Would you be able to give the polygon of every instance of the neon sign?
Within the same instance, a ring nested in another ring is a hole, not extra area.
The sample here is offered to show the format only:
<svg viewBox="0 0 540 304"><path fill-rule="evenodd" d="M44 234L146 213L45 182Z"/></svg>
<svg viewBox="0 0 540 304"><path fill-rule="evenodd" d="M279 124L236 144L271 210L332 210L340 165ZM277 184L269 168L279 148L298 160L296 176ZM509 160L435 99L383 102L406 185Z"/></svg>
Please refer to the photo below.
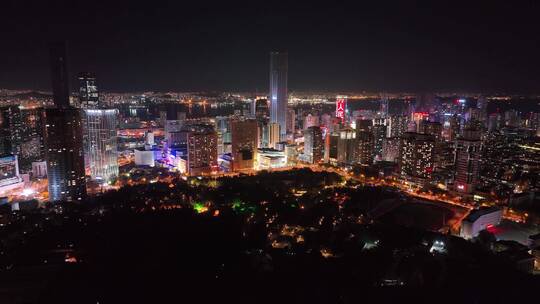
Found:
<svg viewBox="0 0 540 304"><path fill-rule="evenodd" d="M347 103L347 97L345 96L338 96L336 99L336 117L342 120L343 121L345 120L345 116Z"/></svg>

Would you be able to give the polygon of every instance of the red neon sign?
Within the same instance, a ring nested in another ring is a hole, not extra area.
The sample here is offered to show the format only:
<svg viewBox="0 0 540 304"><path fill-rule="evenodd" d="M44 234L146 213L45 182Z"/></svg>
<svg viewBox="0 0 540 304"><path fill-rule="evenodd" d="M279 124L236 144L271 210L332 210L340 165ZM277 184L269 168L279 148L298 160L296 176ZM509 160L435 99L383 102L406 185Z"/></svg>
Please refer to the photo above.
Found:
<svg viewBox="0 0 540 304"><path fill-rule="evenodd" d="M339 96L336 100L336 117L341 119L342 121L345 119L346 105L346 98L340 97Z"/></svg>

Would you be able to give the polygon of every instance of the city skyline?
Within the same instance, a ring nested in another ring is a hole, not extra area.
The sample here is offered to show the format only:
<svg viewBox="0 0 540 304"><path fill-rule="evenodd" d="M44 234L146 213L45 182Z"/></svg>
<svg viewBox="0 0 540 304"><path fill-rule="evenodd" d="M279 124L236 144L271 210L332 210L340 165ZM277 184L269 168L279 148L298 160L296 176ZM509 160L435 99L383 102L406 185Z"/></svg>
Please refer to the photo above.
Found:
<svg viewBox="0 0 540 304"><path fill-rule="evenodd" d="M540 284L540 95L526 93L540 84L540 49L530 37L535 31L524 27L538 23L532 2L511 10L507 4L497 0L466 5L409 1L344 5L329 2L324 8L313 5L269 3L202 5L191 3L146 3L54 0L25 6L25 18L18 18L19 5L9 1L6 19L0 10L0 21L16 26L3 38L10 43L0 49L0 240L0 303L342 303L450 302L455 303L527 302ZM41 91L4 89L8 83L45 88ZM516 90L520 93L489 92L488 87ZM493 16L506 17L501 24ZM44 46L50 55L41 56Z"/></svg>

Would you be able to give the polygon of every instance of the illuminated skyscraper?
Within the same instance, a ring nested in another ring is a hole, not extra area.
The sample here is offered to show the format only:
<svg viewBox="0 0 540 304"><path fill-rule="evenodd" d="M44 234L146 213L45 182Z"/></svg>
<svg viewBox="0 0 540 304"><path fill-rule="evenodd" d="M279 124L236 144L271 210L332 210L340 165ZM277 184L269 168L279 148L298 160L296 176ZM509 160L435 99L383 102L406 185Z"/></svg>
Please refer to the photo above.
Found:
<svg viewBox="0 0 540 304"><path fill-rule="evenodd" d="M218 167L217 160L217 133L211 129L203 132L190 132L187 136L187 149L188 153L187 164L187 168L189 175L195 175L208 174L217 171Z"/></svg>
<svg viewBox="0 0 540 304"><path fill-rule="evenodd" d="M83 139L86 173L89 174L91 179L102 182L108 182L118 176L117 132L117 121L118 111L115 109L106 109L102 107L99 102L99 95L95 76L90 73L81 73L78 75L79 85L79 95L80 105L83 109Z"/></svg>
<svg viewBox="0 0 540 304"><path fill-rule="evenodd" d="M272 148L276 149L276 145L280 142L280 125L277 123L270 123L268 127L269 137L269 147Z"/></svg>
<svg viewBox="0 0 540 304"><path fill-rule="evenodd" d="M79 97L80 107L85 109L87 108L94 109L99 107L99 96L95 77L92 73L84 72L78 75L79 87Z"/></svg>
<svg viewBox="0 0 540 304"><path fill-rule="evenodd" d="M270 102L270 123L279 123L281 137L283 138L286 133L287 127L286 118L287 114L288 94L287 82L288 68L288 54L281 52L270 52L270 90L269 94Z"/></svg>
<svg viewBox="0 0 540 304"><path fill-rule="evenodd" d="M26 173L32 171L32 162L42 162L45 158L45 151L43 137L43 116L44 108L37 108L29 107L27 108L21 108L21 126L20 130L21 142L21 147L19 157L19 165L22 173Z"/></svg>
<svg viewBox="0 0 540 304"><path fill-rule="evenodd" d="M430 135L408 132L403 134L400 147L399 164L401 176L408 179L426 179L431 177L434 165L433 155L435 142L434 137Z"/></svg>
<svg viewBox="0 0 540 304"><path fill-rule="evenodd" d="M405 115L392 115L388 121L387 136L388 137L397 138L401 137L403 133L407 132L408 117Z"/></svg>
<svg viewBox="0 0 540 304"><path fill-rule="evenodd" d="M83 146L82 141L82 124L79 110L74 108L52 108L46 110L45 115L46 122L44 136L46 152L49 197L50 201L73 201L82 200L86 194L86 187Z"/></svg>
<svg viewBox="0 0 540 304"><path fill-rule="evenodd" d="M304 155L309 159L311 163L316 163L320 162L323 158L324 154L324 140L323 140L321 128L317 126L312 126L304 131Z"/></svg>
<svg viewBox="0 0 540 304"><path fill-rule="evenodd" d="M456 172L454 184L455 186L455 190L459 192L470 193L474 191L474 188L478 178L479 170L480 149L481 145L480 136L480 131L468 128L463 130L463 136L457 140L456 149Z"/></svg>
<svg viewBox="0 0 540 304"><path fill-rule="evenodd" d="M93 180L107 182L118 176L119 169L118 166L117 140L117 120L118 110L114 109L86 109L84 112L84 142L85 162L89 170L90 175Z"/></svg>
<svg viewBox="0 0 540 304"><path fill-rule="evenodd" d="M339 137L337 141L337 159L338 163L343 164L354 164L358 162L358 142L356 138L357 134L356 131L350 128L344 128L339 131Z"/></svg>
<svg viewBox="0 0 540 304"><path fill-rule="evenodd" d="M17 155L20 153L21 135L20 133L21 129L21 113L18 106L6 106L0 108L0 156L7 155Z"/></svg>
<svg viewBox="0 0 540 304"><path fill-rule="evenodd" d="M358 162L363 165L369 165L373 164L374 152L374 145L373 124L372 120L367 120L358 120L356 123L356 129L357 135L356 135L358 146Z"/></svg>
<svg viewBox="0 0 540 304"><path fill-rule="evenodd" d="M373 148L375 157L379 158L377 159L382 159L383 149L383 143L386 137L387 129L386 123L386 119L380 118L375 118L373 121L373 137L374 143Z"/></svg>
<svg viewBox="0 0 540 304"><path fill-rule="evenodd" d="M86 187L81 116L79 110L69 106L69 92L65 44L61 43L52 45L51 52L51 72L53 88L53 95L55 108L50 108L45 111L45 124L44 139L46 151L49 197L49 201L57 201L61 200L70 201L82 200L86 195Z"/></svg>

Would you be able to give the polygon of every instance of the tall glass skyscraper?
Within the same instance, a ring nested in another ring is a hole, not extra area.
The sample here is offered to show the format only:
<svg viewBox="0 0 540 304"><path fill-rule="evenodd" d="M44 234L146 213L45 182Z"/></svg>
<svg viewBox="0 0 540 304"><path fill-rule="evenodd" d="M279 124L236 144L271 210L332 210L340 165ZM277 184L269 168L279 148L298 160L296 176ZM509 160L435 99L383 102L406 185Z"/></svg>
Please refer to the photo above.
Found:
<svg viewBox="0 0 540 304"><path fill-rule="evenodd" d="M107 182L118 176L119 169L118 166L117 143L117 119L118 111L115 109L84 109L84 142L85 162L92 179L100 181Z"/></svg>
<svg viewBox="0 0 540 304"><path fill-rule="evenodd" d="M48 183L49 201L80 201L86 196L86 183L84 165L84 156L82 144L82 124L79 110L75 108L51 108L46 110L45 115L46 122L45 129L45 137Z"/></svg>
<svg viewBox="0 0 540 304"><path fill-rule="evenodd" d="M288 54L283 52L270 52L270 90L269 94L270 102L270 123L278 123L280 126L280 132L282 139L286 135L287 125L286 121L287 115L288 93L287 85L288 63Z"/></svg>
<svg viewBox="0 0 540 304"><path fill-rule="evenodd" d="M82 200L86 195L86 185L84 165L84 157L82 141L82 126L80 110L70 107L65 43L53 44L51 51L51 73L53 89L54 108L45 109L45 128L44 137L46 152L49 197L49 201L73 201Z"/></svg>
<svg viewBox="0 0 540 304"><path fill-rule="evenodd" d="M78 77L79 83L79 98L81 106L83 109L83 138L86 173L89 174L91 179L100 182L108 182L117 177L119 171L118 164L117 141L117 121L118 111L115 109L107 109L100 106L98 90L95 76L90 73L80 73Z"/></svg>

